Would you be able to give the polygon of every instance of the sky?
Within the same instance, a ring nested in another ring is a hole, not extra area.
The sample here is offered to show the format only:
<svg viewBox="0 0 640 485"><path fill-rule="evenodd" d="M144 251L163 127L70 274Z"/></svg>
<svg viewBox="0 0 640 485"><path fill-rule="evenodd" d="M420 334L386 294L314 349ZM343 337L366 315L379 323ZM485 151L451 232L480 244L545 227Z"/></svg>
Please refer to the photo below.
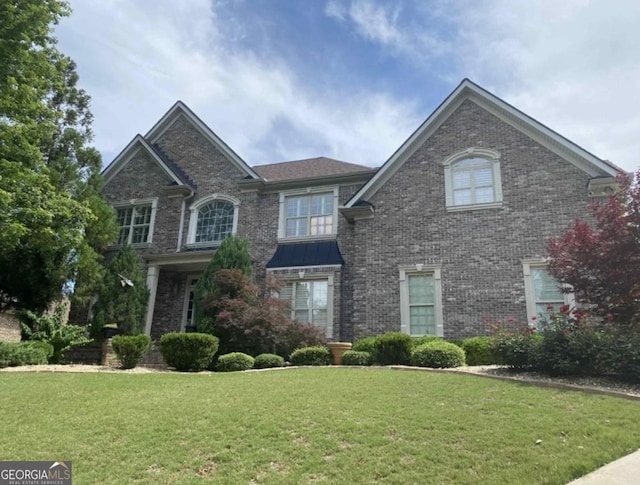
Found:
<svg viewBox="0 0 640 485"><path fill-rule="evenodd" d="M71 0L72 14L55 28L60 50L76 61L81 86L92 98L94 142L108 165L138 132L144 135L177 100L182 100L250 166L322 156L369 166L380 166L466 77L603 159L610 160L630 172L640 169L640 2L633 0L391 0Z"/></svg>

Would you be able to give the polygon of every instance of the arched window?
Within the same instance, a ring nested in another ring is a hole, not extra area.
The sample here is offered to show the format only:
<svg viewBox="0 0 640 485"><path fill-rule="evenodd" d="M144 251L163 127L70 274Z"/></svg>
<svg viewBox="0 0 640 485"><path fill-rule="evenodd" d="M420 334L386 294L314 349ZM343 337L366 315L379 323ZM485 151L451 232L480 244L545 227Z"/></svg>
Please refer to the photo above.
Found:
<svg viewBox="0 0 640 485"><path fill-rule="evenodd" d="M191 211L188 240L188 244L200 246L218 245L228 236L235 233L237 225L237 216L239 201L233 198L226 196L214 195L198 202L192 206Z"/></svg>
<svg viewBox="0 0 640 485"><path fill-rule="evenodd" d="M445 168L445 178L446 204L448 209L465 209L491 207L499 206L502 201L501 174L500 175L499 153L492 150L477 148L469 148L453 155L444 162Z"/></svg>

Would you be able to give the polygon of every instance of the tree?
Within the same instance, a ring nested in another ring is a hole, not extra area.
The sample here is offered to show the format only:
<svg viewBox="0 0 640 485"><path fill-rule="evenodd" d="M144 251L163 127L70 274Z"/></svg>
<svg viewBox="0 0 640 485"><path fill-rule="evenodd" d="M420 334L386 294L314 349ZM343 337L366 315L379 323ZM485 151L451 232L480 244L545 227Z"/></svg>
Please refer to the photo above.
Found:
<svg viewBox="0 0 640 485"><path fill-rule="evenodd" d="M593 225L577 220L569 230L559 238L549 240L547 249L550 257L549 271L557 280L571 286L579 300L593 305L593 312L606 320L620 324L637 326L640 322L640 169L635 178L623 175L618 176L619 191L605 202L592 205L590 209L594 220Z"/></svg>
<svg viewBox="0 0 640 485"><path fill-rule="evenodd" d="M252 274L252 260L249 251L249 245L247 240L234 235L224 239L207 266L205 270L199 279L194 292L194 309L195 321L199 326L206 317L211 322L215 320L216 310L212 307L206 310L202 302L206 299L210 299L214 295L224 295L219 288L217 290L214 281L216 273L221 269L238 269L245 275L250 278Z"/></svg>
<svg viewBox="0 0 640 485"><path fill-rule="evenodd" d="M99 195L101 158L96 150L87 146L92 138L91 127L92 118L87 94L77 87L78 76L73 61L56 49L53 26L70 13L68 4L60 0L11 0L0 3L0 310L12 306L39 311L61 296L63 286L71 279L81 283L75 298L86 301L101 278L100 252L115 236L116 229L113 213Z"/></svg>
<svg viewBox="0 0 640 485"><path fill-rule="evenodd" d="M103 282L98 291L97 300L93 306L92 334L96 336L102 327L107 324L116 323L123 334L134 335L142 333L150 293L146 285L142 260L131 246L127 245L120 250L109 264L104 276Z"/></svg>

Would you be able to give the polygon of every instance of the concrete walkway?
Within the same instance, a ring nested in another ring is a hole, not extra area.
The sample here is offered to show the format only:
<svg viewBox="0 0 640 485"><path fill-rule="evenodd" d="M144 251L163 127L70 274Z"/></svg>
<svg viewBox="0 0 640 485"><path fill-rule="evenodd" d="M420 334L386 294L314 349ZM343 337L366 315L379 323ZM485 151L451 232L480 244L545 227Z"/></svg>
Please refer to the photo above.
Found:
<svg viewBox="0 0 640 485"><path fill-rule="evenodd" d="M640 450L635 452L608 464L585 476L569 483L568 485L627 485L640 484Z"/></svg>

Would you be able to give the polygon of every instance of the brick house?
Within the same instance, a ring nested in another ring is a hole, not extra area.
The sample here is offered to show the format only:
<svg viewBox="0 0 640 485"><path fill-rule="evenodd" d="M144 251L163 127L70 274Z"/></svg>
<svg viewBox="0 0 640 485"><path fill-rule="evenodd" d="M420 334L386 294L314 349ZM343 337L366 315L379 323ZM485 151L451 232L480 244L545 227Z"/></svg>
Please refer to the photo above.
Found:
<svg viewBox="0 0 640 485"><path fill-rule="evenodd" d="M258 284L270 273L283 280L281 297L292 300L292 317L323 327L329 340L350 340L387 331L401 331L415 335L433 334L456 338L487 333L483 318L513 316L523 322L552 304L563 304L571 295L563 295L544 269L545 240L562 232L576 217L587 218L587 205L615 188L613 178L620 169L588 152L468 80L464 80L378 170L325 157L250 167L183 103L178 101L144 136L137 135L104 171L104 196L114 208L121 230L115 249L126 242L135 246L145 262L151 297L144 328L154 339L169 331L179 331L193 323L193 287L220 242L232 232L249 240Z"/></svg>

